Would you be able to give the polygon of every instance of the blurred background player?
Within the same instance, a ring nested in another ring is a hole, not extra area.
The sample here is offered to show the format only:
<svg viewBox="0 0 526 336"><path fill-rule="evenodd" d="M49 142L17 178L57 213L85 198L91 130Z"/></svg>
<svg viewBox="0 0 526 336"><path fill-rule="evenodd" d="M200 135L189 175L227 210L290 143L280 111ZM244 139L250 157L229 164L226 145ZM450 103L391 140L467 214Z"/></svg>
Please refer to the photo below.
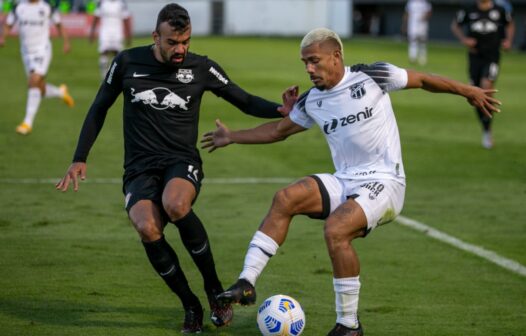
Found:
<svg viewBox="0 0 526 336"><path fill-rule="evenodd" d="M20 41L21 53L26 74L28 78L28 89L25 118L21 124L16 127L16 132L23 135L29 134L32 130L33 125L42 97L46 98L59 97L70 107L74 107L74 101L68 92L67 86L63 84L58 87L46 82L45 78L52 58L52 51L49 26L53 22L63 40L63 51L67 54L70 50L70 44L66 33L62 26L59 13L47 3L41 0L30 0L21 2L12 8L4 22L3 33L0 37L0 46L3 46L12 27L17 23Z"/></svg>
<svg viewBox="0 0 526 336"><path fill-rule="evenodd" d="M428 25L432 12L432 6L427 0L409 0L406 5L403 19L402 30L402 34L407 34L408 44L408 51L409 61L412 63L417 63L424 66L427 62L427 53Z"/></svg>
<svg viewBox="0 0 526 336"><path fill-rule="evenodd" d="M123 48L123 41L125 37L127 46L131 46L131 16L126 4L125 0L101 0L97 5L94 14L94 18L90 34L90 41L94 41L96 32L97 25L99 25L99 44L98 48L99 54L99 68L103 80L111 61Z"/></svg>
<svg viewBox="0 0 526 336"><path fill-rule="evenodd" d="M493 89L499 73L500 51L501 48L507 50L511 48L515 30L514 22L511 16L511 12L507 12L503 7L496 5L492 0L477 0L476 4L469 7L458 12L456 18L452 23L451 28L453 33L468 49L469 71L469 75L471 83L484 89ZM486 115L477 108L477 113L483 129L482 144L483 147L489 149L494 145L491 127L491 122L492 118Z"/></svg>

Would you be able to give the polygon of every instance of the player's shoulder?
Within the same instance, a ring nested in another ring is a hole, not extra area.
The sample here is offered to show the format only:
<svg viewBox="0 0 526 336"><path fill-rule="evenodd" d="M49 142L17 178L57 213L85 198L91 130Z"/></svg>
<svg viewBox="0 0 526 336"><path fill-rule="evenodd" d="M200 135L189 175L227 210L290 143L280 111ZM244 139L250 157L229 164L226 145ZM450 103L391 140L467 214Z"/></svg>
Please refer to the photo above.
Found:
<svg viewBox="0 0 526 336"><path fill-rule="evenodd" d="M370 73L381 71L386 71L393 67L395 67L391 64L386 62L380 61L369 64L365 64L361 63L353 65L348 68L351 73L362 72L367 74Z"/></svg>
<svg viewBox="0 0 526 336"><path fill-rule="evenodd" d="M124 63L142 63L151 61L155 58L152 57L153 53L153 45L147 45L141 46L126 49L121 52L115 57Z"/></svg>
<svg viewBox="0 0 526 336"><path fill-rule="evenodd" d="M204 67L212 65L216 65L217 63L206 55L203 55L192 52L188 52L186 57L185 62L187 65L198 66L204 66Z"/></svg>

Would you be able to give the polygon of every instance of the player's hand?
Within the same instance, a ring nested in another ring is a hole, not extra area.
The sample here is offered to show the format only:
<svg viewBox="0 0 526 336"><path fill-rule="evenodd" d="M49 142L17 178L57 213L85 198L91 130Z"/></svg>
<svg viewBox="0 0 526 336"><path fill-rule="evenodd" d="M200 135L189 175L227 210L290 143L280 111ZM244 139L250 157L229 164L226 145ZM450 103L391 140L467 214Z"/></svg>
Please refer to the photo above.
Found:
<svg viewBox="0 0 526 336"><path fill-rule="evenodd" d="M5 41L4 37L0 36L0 47L4 47L5 45Z"/></svg>
<svg viewBox="0 0 526 336"><path fill-rule="evenodd" d="M86 163L82 162L75 162L70 165L65 175L56 185L56 189L63 192L67 191L72 180L73 182L73 190L78 191L79 184L78 179L85 180L86 176L86 167L87 169Z"/></svg>
<svg viewBox="0 0 526 336"><path fill-rule="evenodd" d="M502 49L506 50L510 50L512 46L512 41L508 40L510 39L507 39L503 40L501 45Z"/></svg>
<svg viewBox="0 0 526 336"><path fill-rule="evenodd" d="M230 136L230 131L227 126L221 123L219 119L216 119L215 123L217 128L215 131L211 131L204 134L202 140L201 139L202 147L200 148L204 149L209 148L208 153L213 152L216 148L224 147L232 143Z"/></svg>
<svg viewBox="0 0 526 336"><path fill-rule="evenodd" d="M463 44L467 47L471 49L474 48L477 44L477 40L473 38L467 37L465 37L462 41Z"/></svg>
<svg viewBox="0 0 526 336"><path fill-rule="evenodd" d="M288 116L298 98L298 94L299 90L298 86L292 86L288 88L282 93L282 97L283 105L277 108L278 112L282 114L283 118L284 117Z"/></svg>
<svg viewBox="0 0 526 336"><path fill-rule="evenodd" d="M499 113L500 111L499 107L501 104L501 102L491 96L498 91L494 89L482 89L474 86L470 88L473 90L466 97L469 103L473 106L479 109L487 116L491 118L493 113Z"/></svg>

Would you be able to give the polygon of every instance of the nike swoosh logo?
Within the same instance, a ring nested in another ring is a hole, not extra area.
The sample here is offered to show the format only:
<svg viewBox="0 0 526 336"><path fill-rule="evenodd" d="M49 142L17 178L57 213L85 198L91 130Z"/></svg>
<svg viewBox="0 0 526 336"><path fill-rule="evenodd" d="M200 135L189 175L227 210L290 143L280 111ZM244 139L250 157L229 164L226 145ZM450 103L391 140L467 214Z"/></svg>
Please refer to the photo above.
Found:
<svg viewBox="0 0 526 336"><path fill-rule="evenodd" d="M207 242L205 242L202 248L198 250L196 250L192 249L191 251L192 253L197 255L202 253L203 252L204 252L207 247L208 243L207 245Z"/></svg>
<svg viewBox="0 0 526 336"><path fill-rule="evenodd" d="M168 271L163 273L163 272L158 273L162 276L165 276L169 274L175 269L175 265L172 265L172 266Z"/></svg>
<svg viewBox="0 0 526 336"><path fill-rule="evenodd" d="M150 75L148 74L139 74L135 72L133 73L133 77L145 77Z"/></svg>

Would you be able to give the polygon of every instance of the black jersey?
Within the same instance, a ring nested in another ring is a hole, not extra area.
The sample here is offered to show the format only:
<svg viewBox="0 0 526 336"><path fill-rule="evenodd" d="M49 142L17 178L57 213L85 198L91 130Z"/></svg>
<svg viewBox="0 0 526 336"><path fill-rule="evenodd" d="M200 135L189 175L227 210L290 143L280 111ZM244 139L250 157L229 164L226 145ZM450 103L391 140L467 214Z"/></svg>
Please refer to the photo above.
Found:
<svg viewBox="0 0 526 336"><path fill-rule="evenodd" d="M457 14L456 20L458 24L466 27L468 37L476 38L477 42L475 49L477 54L482 57L494 61L498 61L500 54L500 49L503 36L504 27L508 25L512 21L511 14L507 13L503 7L493 4L493 7L487 10L480 10L476 4L466 9L460 10Z"/></svg>
<svg viewBox="0 0 526 336"><path fill-rule="evenodd" d="M247 114L270 118L281 117L277 110L279 105L249 94L233 83L219 65L206 57L189 52L182 65L176 68L161 63L154 57L153 46L144 46L123 51L114 59L85 120L73 161L86 161L89 151L103 124L108 109L122 92L124 100L123 115L125 154L125 179L133 176L149 169L162 168L182 160L186 160L201 163L201 159L197 147L199 114L202 96L205 91L210 91L228 101Z"/></svg>

